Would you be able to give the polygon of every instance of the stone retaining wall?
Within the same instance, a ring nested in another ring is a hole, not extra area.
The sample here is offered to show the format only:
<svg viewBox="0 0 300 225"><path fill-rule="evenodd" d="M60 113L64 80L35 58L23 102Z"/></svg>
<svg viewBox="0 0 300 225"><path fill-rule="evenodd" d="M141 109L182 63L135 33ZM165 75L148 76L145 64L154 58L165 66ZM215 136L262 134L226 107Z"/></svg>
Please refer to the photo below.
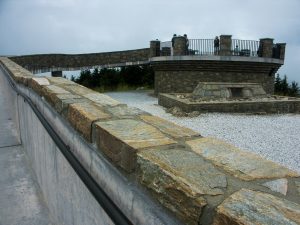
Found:
<svg viewBox="0 0 300 225"><path fill-rule="evenodd" d="M134 108L130 108L107 96L93 91L62 78L33 77L30 73L7 58L0 58L1 64L8 70L15 81L33 90L50 104L79 134L83 136L86 142L96 144L98 151L103 154L120 170L134 178L149 191L149 194L182 221L186 224L196 225L201 224L300 224L300 179L299 174L273 162L264 159L257 155L243 151L222 141L211 138L206 138L187 128L181 127L172 123Z"/></svg>
<svg viewBox="0 0 300 225"><path fill-rule="evenodd" d="M50 54L30 55L10 57L10 59L25 68L31 71L38 71L40 70L44 72L51 71L51 68L57 68L59 71L59 68L66 69L77 69L86 68L99 65L115 64L119 64L129 62L148 61L149 57L149 48L140 49L123 51L109 52L101 53L79 54Z"/></svg>
<svg viewBox="0 0 300 225"><path fill-rule="evenodd" d="M242 83L258 83L262 85L267 94L274 94L274 76L276 72L281 65L274 63L255 62L247 61L235 61L229 60L225 61L217 60L208 60L190 61L178 60L176 61L156 61L152 63L155 73L155 93L192 93L200 81L201 82L219 82Z"/></svg>
<svg viewBox="0 0 300 225"><path fill-rule="evenodd" d="M194 111L198 111L202 113L212 112L233 113L266 113L270 114L287 113L300 113L300 99L291 97L282 97L282 99L275 100L273 99L259 99L251 101L247 100L223 101L204 101L194 102L187 99L177 97L178 94L173 94L159 94L158 99L158 103L162 106L168 108L178 107L184 112L189 113Z"/></svg>

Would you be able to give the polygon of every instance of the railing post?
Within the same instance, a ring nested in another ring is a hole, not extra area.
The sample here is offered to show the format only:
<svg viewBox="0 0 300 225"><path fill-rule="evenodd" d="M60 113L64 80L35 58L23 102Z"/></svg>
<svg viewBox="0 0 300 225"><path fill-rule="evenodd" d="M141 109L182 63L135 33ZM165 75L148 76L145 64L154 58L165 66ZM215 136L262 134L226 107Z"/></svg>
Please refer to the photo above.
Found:
<svg viewBox="0 0 300 225"><path fill-rule="evenodd" d="M232 41L231 39L232 35L220 35L220 55L224 56L228 56L231 55L231 47Z"/></svg>
<svg viewBox="0 0 300 225"><path fill-rule="evenodd" d="M187 44L187 39L185 37L181 36L176 36L178 37L174 37L174 38L173 55L176 56L183 55L187 55L187 47L186 42Z"/></svg>
<svg viewBox="0 0 300 225"><path fill-rule="evenodd" d="M272 58L273 54L273 39L271 38L264 38L260 39L258 54L261 57Z"/></svg>
<svg viewBox="0 0 300 225"><path fill-rule="evenodd" d="M285 53L286 43L277 43L278 47L279 45L280 51L279 58L283 60L285 59Z"/></svg>
<svg viewBox="0 0 300 225"><path fill-rule="evenodd" d="M152 57L160 56L160 41L158 40L153 40L151 41L150 42L150 50L149 55L150 59Z"/></svg>

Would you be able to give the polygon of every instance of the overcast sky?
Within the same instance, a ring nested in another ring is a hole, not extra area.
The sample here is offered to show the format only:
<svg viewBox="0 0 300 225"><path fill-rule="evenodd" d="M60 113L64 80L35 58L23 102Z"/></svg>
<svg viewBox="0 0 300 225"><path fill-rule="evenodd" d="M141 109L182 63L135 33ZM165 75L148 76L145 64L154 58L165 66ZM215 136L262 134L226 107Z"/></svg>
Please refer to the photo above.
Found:
<svg viewBox="0 0 300 225"><path fill-rule="evenodd" d="M283 42L287 43L285 64L279 72L288 76L289 80L295 80L300 83L300 0L159 0L46 0L0 0L0 55L12 55L46 53L81 53L123 50L148 47L150 40L158 38L163 41L170 40L173 34L187 34L189 38L213 38L217 35L224 34L231 34L232 38L239 39L255 40L266 37L274 38L274 43Z"/></svg>

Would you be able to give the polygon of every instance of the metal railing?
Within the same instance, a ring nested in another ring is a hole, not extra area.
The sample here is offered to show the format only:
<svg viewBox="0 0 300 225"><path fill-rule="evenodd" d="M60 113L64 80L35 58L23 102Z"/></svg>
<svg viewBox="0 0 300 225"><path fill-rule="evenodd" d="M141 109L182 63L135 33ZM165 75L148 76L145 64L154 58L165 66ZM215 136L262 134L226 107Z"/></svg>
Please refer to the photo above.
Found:
<svg viewBox="0 0 300 225"><path fill-rule="evenodd" d="M214 45L214 39L188 39L187 47L185 55L219 55L220 51L221 51L220 47L215 48ZM244 56L248 57L253 56L258 56L257 54L259 47L259 41L251 40L246 40L232 39L231 44L231 48L227 55L240 56ZM172 41L167 41L165 42L161 42L160 49L160 55L163 56L168 56L173 55Z"/></svg>
<svg viewBox="0 0 300 225"><path fill-rule="evenodd" d="M188 46L187 55L214 55L219 51L215 51L214 46L214 39L188 39Z"/></svg>
<svg viewBox="0 0 300 225"><path fill-rule="evenodd" d="M239 56L249 56L247 57L254 56L258 56L257 54L259 47L259 41L251 40L246 40L232 39L231 48L232 55Z"/></svg>

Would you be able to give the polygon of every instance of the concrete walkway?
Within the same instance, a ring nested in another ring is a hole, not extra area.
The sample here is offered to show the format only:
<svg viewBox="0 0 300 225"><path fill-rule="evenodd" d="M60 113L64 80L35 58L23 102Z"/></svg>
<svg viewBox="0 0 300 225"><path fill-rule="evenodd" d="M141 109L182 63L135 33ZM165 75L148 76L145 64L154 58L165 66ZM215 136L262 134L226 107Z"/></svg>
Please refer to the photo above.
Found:
<svg viewBox="0 0 300 225"><path fill-rule="evenodd" d="M20 143L17 114L16 100L16 96L9 86L1 68L0 70L0 225L48 225L52 224L46 204L43 200L43 198L33 172L28 162L21 144Z"/></svg>

